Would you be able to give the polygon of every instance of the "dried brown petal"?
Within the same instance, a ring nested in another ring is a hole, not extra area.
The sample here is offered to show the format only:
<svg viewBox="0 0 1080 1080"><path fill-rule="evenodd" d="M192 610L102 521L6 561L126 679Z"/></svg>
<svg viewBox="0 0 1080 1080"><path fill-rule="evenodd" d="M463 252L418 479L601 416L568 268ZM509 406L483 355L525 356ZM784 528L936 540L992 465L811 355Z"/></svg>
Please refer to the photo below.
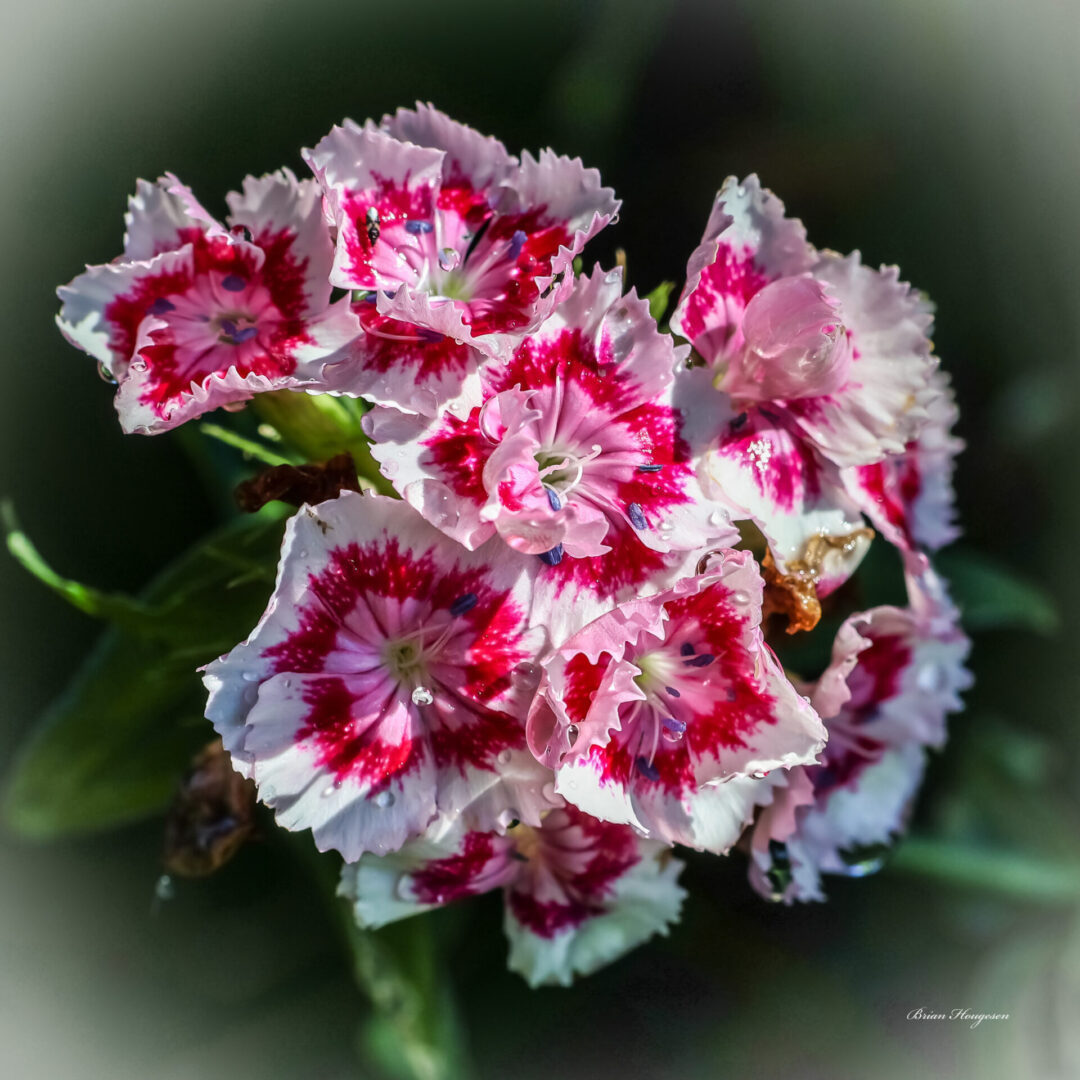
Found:
<svg viewBox="0 0 1080 1080"><path fill-rule="evenodd" d="M310 463L298 466L282 465L269 467L254 477L239 484L234 494L240 509L246 512L255 512L267 503L276 500L299 506L305 503L316 504L335 497L343 490L360 491L355 461L346 451L322 463Z"/></svg>
<svg viewBox="0 0 1080 1080"><path fill-rule="evenodd" d="M215 739L199 753L177 791L165 823L163 863L167 873L183 877L201 877L211 874L230 860L255 830L255 785L234 771L220 739Z"/></svg>

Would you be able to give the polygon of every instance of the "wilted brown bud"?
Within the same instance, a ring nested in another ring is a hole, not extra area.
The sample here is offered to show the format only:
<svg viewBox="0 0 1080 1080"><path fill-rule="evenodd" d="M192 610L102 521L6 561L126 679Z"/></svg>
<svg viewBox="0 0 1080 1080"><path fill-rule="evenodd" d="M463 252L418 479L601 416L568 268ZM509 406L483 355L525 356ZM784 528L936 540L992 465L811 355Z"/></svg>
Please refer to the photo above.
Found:
<svg viewBox="0 0 1080 1080"><path fill-rule="evenodd" d="M278 500L297 506L307 503L316 504L335 497L345 490L360 491L355 461L346 451L322 463L272 466L238 485L235 492L235 498L241 510L253 513L270 501Z"/></svg>
<svg viewBox="0 0 1080 1080"><path fill-rule="evenodd" d="M254 833L255 785L235 772L220 739L215 739L198 754L177 792L165 823L163 863L167 873L184 877L200 877L210 875L231 859L240 847Z"/></svg>

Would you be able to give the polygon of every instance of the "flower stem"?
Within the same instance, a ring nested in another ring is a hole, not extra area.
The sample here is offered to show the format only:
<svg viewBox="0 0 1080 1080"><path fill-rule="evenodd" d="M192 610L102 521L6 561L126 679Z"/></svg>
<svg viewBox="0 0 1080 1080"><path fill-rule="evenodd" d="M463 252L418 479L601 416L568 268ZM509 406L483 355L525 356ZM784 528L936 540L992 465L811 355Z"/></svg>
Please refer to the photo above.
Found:
<svg viewBox="0 0 1080 1080"><path fill-rule="evenodd" d="M888 863L892 869L949 882L962 887L974 888L1025 901L1052 904L1074 904L1080 900L1080 862L1056 862L1022 853L973 847L960 843L924 838L912 837L904 841Z"/></svg>

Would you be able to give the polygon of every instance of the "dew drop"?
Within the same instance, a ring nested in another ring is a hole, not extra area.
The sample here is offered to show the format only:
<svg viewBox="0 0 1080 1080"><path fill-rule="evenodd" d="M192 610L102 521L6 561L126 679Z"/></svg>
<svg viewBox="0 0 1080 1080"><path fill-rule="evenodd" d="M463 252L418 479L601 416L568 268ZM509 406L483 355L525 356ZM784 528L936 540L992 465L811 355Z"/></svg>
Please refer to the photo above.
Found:
<svg viewBox="0 0 1080 1080"><path fill-rule="evenodd" d="M142 360L136 360L131 363L130 368L133 371L137 373L144 373L147 369L147 363Z"/></svg>
<svg viewBox="0 0 1080 1080"><path fill-rule="evenodd" d="M512 679L516 685L524 689L534 690L540 681L542 672L539 665L530 661L523 661L515 666L512 673Z"/></svg>
<svg viewBox="0 0 1080 1080"><path fill-rule="evenodd" d="M163 902L174 899L176 891L174 882L171 876L167 874L162 874L156 881L154 889L154 896L156 901Z"/></svg>
<svg viewBox="0 0 1080 1080"><path fill-rule="evenodd" d="M707 520L710 526L717 527L726 523L727 517L723 512L717 510L710 513Z"/></svg>
<svg viewBox="0 0 1080 1080"><path fill-rule="evenodd" d="M423 706L431 705L434 700L434 696L428 688L421 686L414 688L411 694L411 699L414 705Z"/></svg>
<svg viewBox="0 0 1080 1080"><path fill-rule="evenodd" d="M460 256L455 249L447 247L442 249L439 254L438 260L441 269L446 272L452 271L458 267L461 261Z"/></svg>
<svg viewBox="0 0 1080 1080"><path fill-rule="evenodd" d="M249 669L242 672L242 677L245 681L252 682L257 682L260 678L259 672Z"/></svg>
<svg viewBox="0 0 1080 1080"><path fill-rule="evenodd" d="M768 775L768 771L756 770L750 774L753 779L758 780L764 780Z"/></svg>
<svg viewBox="0 0 1080 1080"><path fill-rule="evenodd" d="M113 376L104 362L98 360L97 369L98 375L103 381L112 385L117 385L118 380Z"/></svg>
<svg viewBox="0 0 1080 1080"><path fill-rule="evenodd" d="M504 749L498 753L497 760L500 764L505 765L509 764L512 758L512 752L508 749Z"/></svg>
<svg viewBox="0 0 1080 1080"><path fill-rule="evenodd" d="M386 809L392 806L395 801L395 796L390 790L383 790L376 796L374 801L376 806L382 809Z"/></svg>
<svg viewBox="0 0 1080 1080"><path fill-rule="evenodd" d="M740 606L747 606L750 602L750 595L744 591L740 590L732 594L731 599L734 604Z"/></svg>
<svg viewBox="0 0 1080 1080"><path fill-rule="evenodd" d="M381 470L384 476L391 479L398 471L398 465L396 461L390 459L381 464Z"/></svg>
<svg viewBox="0 0 1080 1080"><path fill-rule="evenodd" d="M921 667L916 676L916 685L922 691L930 693L939 693L948 687L948 676L944 666L938 663L930 663Z"/></svg>

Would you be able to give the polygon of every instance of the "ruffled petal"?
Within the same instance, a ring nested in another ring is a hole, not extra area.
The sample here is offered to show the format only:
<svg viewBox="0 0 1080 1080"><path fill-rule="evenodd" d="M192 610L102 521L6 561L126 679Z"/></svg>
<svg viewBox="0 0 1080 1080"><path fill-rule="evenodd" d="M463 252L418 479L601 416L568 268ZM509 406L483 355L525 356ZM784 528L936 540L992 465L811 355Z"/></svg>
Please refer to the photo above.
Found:
<svg viewBox="0 0 1080 1080"><path fill-rule="evenodd" d="M786 403L792 418L821 451L839 466L858 466L880 461L889 454L901 454L928 421L927 403L935 396L930 380L937 363L928 336L933 310L924 297L899 280L897 267L884 267L877 271L863 265L857 252L846 257L825 253L813 269L814 277L825 284L836 300L851 343L852 359L847 382L835 392L818 397L796 399Z"/></svg>
<svg viewBox="0 0 1080 1080"><path fill-rule="evenodd" d="M410 841L398 852L381 856L368 854L343 867L337 894L349 901L358 924L363 928L374 929L459 899L481 894L503 886L518 876L521 866L513 859L514 845L510 838L496 833L469 831L461 820L450 823L440 822L421 837Z"/></svg>
<svg viewBox="0 0 1080 1080"><path fill-rule="evenodd" d="M335 127L312 149L303 154L323 189L338 238L329 282L344 289L395 290L404 284L422 285L433 244L431 237L444 155L441 151L402 142L385 133L349 122Z"/></svg>
<svg viewBox="0 0 1080 1080"><path fill-rule="evenodd" d="M142 180L137 181L136 192L129 200L125 218L124 259L128 261L145 261L165 252L175 250L192 240L195 235L206 233L224 235L224 229L200 204L190 189L170 173L153 183Z"/></svg>
<svg viewBox="0 0 1080 1080"><path fill-rule="evenodd" d="M717 194L702 241L688 262L686 284L670 323L673 330L689 340L700 355L710 364L722 363L743 345L742 316L751 298L772 280L809 271L817 255L807 241L801 221L785 218L783 203L761 185L753 174L741 182L730 176Z"/></svg>
<svg viewBox="0 0 1080 1080"><path fill-rule="evenodd" d="M778 570L785 575L801 575L812 581L819 596L826 596L852 575L865 555L873 535L864 523L858 506L846 492L836 467L766 410L751 410L727 422L710 450L703 455L700 468L706 492L738 505L732 516L754 520L768 541Z"/></svg>
<svg viewBox="0 0 1080 1080"><path fill-rule="evenodd" d="M307 313L321 312L329 305L331 295L330 274L334 248L322 210L322 192L314 180L298 181L290 169L284 168L259 178L246 176L241 193L231 192L226 197L230 212L229 222L232 226L247 229L253 242L265 252L264 274L272 274L304 292Z"/></svg>
<svg viewBox="0 0 1080 1080"><path fill-rule="evenodd" d="M380 314L373 298L354 303L353 311L362 331L355 339L347 361L336 368L333 386L337 391L428 418L438 417L445 409L455 416L466 416L482 399L479 371L485 357L469 345L421 325L405 322Z"/></svg>
<svg viewBox="0 0 1080 1080"><path fill-rule="evenodd" d="M530 853L519 877L507 887L504 928L510 942L509 967L523 976L530 985L569 985L576 975L590 974L657 934L667 934L667 927L678 918L685 893L676 883L682 867L665 846L637 837L630 829L600 822L570 807L549 813L541 829L522 849Z"/></svg>
<svg viewBox="0 0 1080 1080"><path fill-rule="evenodd" d="M909 444L902 454L891 456L876 464L845 469L840 472L846 488L874 524L890 542L901 548L911 569L917 573L926 568L926 561L919 548L935 550L953 541L960 534L955 519L955 496L952 480L956 456L964 447L963 442L950 433L959 415L947 373L938 368L931 377L932 397L926 406L929 419L914 442Z"/></svg>

